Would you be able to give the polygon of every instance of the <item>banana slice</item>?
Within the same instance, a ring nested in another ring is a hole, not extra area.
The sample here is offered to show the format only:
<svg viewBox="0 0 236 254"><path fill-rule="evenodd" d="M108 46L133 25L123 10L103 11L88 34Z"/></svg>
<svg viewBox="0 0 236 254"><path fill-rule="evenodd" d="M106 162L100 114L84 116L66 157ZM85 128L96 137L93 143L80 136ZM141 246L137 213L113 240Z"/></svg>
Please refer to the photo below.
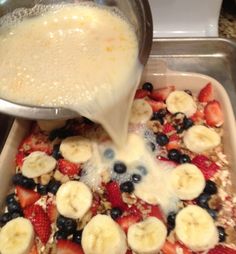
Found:
<svg viewBox="0 0 236 254"><path fill-rule="evenodd" d="M47 132L51 132L52 130L61 128L65 126L66 124L66 120L38 120L37 123L41 130Z"/></svg>
<svg viewBox="0 0 236 254"><path fill-rule="evenodd" d="M131 248L135 253L142 254L155 254L160 250L164 243L167 235L167 230L163 222L158 219L155 217L149 217L143 221L134 224L129 227L127 236L128 238L128 243Z"/></svg>
<svg viewBox="0 0 236 254"><path fill-rule="evenodd" d="M17 218L10 221L1 229L0 236L0 253L3 254L28 254L34 242L34 230L32 225L30 221L27 219L20 217Z"/></svg>
<svg viewBox="0 0 236 254"><path fill-rule="evenodd" d="M201 153L205 151L209 150L217 146L221 143L221 139L219 134L214 131L214 130L209 128L202 125L195 125L187 130L185 134L183 139L184 143L189 150L196 153Z"/></svg>
<svg viewBox="0 0 236 254"><path fill-rule="evenodd" d="M120 227L117 223L112 220L110 216L104 215L99 214L92 218L88 224L84 228L82 236L82 247L85 253L86 254L125 254L127 249L126 239L124 231Z"/></svg>
<svg viewBox="0 0 236 254"><path fill-rule="evenodd" d="M189 205L181 210L176 217L176 222L175 231L178 238L183 243L193 251L206 251L214 247L218 242L218 232L216 227L212 218L207 211L203 209L196 205Z"/></svg>
<svg viewBox="0 0 236 254"><path fill-rule="evenodd" d="M146 100L142 99L138 99L134 100L131 110L131 112L129 122L133 124L144 123L151 119L153 113L152 108Z"/></svg>
<svg viewBox="0 0 236 254"><path fill-rule="evenodd" d="M57 161L51 156L50 156L43 152L39 151L34 151L36 152L33 152L24 159L22 167L22 174L27 177L29 178L33 178L41 176L41 175L46 174L52 171L56 166Z"/></svg>
<svg viewBox="0 0 236 254"><path fill-rule="evenodd" d="M193 97L183 91L174 91L170 93L166 100L166 102L167 108L169 112L174 114L175 113L180 112L184 113L187 117L191 116L195 113L197 109L197 105L193 99Z"/></svg>
<svg viewBox="0 0 236 254"><path fill-rule="evenodd" d="M87 161L92 155L92 144L90 140L86 138L79 136L72 136L74 137L69 137L63 140L60 146L60 151L63 157L67 160L74 163L82 163Z"/></svg>
<svg viewBox="0 0 236 254"><path fill-rule="evenodd" d="M61 185L57 192L56 197L56 205L59 213L66 217L74 219L81 219L87 211L88 211L92 204L92 194L90 189L84 183L77 181L69 181Z"/></svg>
<svg viewBox="0 0 236 254"><path fill-rule="evenodd" d="M171 173L170 178L171 187L172 187L174 192L177 196L179 198L182 200L191 200L199 196L202 192L205 186L205 179L201 171L195 165L188 163L187 163L176 167Z"/></svg>

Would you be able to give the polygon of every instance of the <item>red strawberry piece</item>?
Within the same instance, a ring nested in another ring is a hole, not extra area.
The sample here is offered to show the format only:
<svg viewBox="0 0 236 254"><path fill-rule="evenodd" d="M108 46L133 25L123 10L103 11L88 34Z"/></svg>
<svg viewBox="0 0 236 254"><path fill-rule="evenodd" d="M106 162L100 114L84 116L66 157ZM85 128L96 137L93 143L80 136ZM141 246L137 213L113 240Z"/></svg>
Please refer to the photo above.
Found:
<svg viewBox="0 0 236 254"><path fill-rule="evenodd" d="M79 174L79 173L81 169L80 170L80 165L70 162L64 159L59 159L58 162L58 168L61 173L65 175L72 176Z"/></svg>
<svg viewBox="0 0 236 254"><path fill-rule="evenodd" d="M166 148L167 150L176 149L178 150L180 148L180 144L178 140L172 140L174 141L170 141L166 146Z"/></svg>
<svg viewBox="0 0 236 254"><path fill-rule="evenodd" d="M127 250L126 254L132 254L133 252L131 250Z"/></svg>
<svg viewBox="0 0 236 254"><path fill-rule="evenodd" d="M41 197L40 194L32 190L24 188L20 186L16 186L16 192L19 199L20 204L22 208L24 208L28 206L33 204Z"/></svg>
<svg viewBox="0 0 236 254"><path fill-rule="evenodd" d="M69 240L58 240L57 243L57 249L56 254L84 254L84 253L81 246L80 245Z"/></svg>
<svg viewBox="0 0 236 254"><path fill-rule="evenodd" d="M177 242L175 243L169 242L171 241L166 241L163 246L161 250L162 250L163 254L176 254L180 253L185 254L190 254L193 252L188 249L188 248Z"/></svg>
<svg viewBox="0 0 236 254"><path fill-rule="evenodd" d="M208 179L212 177L219 169L220 167L214 162L210 160L210 159L203 155L197 155L192 159L192 163L198 167L202 172L205 178Z"/></svg>
<svg viewBox="0 0 236 254"><path fill-rule="evenodd" d="M197 110L195 114L190 117L193 122L197 122L203 120L204 118L204 112L203 112L199 110Z"/></svg>
<svg viewBox="0 0 236 254"><path fill-rule="evenodd" d="M34 244L31 249L29 253L27 254L38 254L37 248L36 244Z"/></svg>
<svg viewBox="0 0 236 254"><path fill-rule="evenodd" d="M130 214L130 215L119 217L116 221L121 227L125 232L126 234L127 232L129 227L134 224L138 222L142 219L141 215L135 214Z"/></svg>
<svg viewBox="0 0 236 254"><path fill-rule="evenodd" d="M19 148L19 151L22 151L28 154L35 151L40 151L44 152L48 154L51 154L53 150L53 146L51 142L49 141L47 136L41 133L35 133L28 136L28 137L24 139Z"/></svg>
<svg viewBox="0 0 236 254"><path fill-rule="evenodd" d="M171 92L175 90L175 87L173 86L168 86L166 87L165 87L153 90L150 95L150 99L151 98L158 101L165 101L168 96Z"/></svg>
<svg viewBox="0 0 236 254"><path fill-rule="evenodd" d="M222 125L224 122L224 118L220 103L217 101L215 100L210 102L205 106L204 111L205 119L207 124L210 126L214 127L214 126L218 127Z"/></svg>
<svg viewBox="0 0 236 254"><path fill-rule="evenodd" d="M213 88L211 83L208 83L206 86L201 89L198 95L198 98L199 102L208 102L213 100L214 99Z"/></svg>
<svg viewBox="0 0 236 254"><path fill-rule="evenodd" d="M118 183L113 181L105 185L106 192L107 196L107 200L112 204L112 207L117 207L123 210L126 210L127 208L127 204L123 202L122 197L122 196L119 185Z"/></svg>
<svg viewBox="0 0 236 254"><path fill-rule="evenodd" d="M209 254L236 254L236 250L234 250L228 247L220 245L216 246L213 250L212 248L208 253Z"/></svg>
<svg viewBox="0 0 236 254"><path fill-rule="evenodd" d="M164 221L164 216L159 206L157 205L149 205L149 206L151 210L149 214L147 215L152 216L158 218L160 220Z"/></svg>
<svg viewBox="0 0 236 254"><path fill-rule="evenodd" d="M135 99L141 99L146 97L151 93L149 91L142 89L138 89L135 94Z"/></svg>
<svg viewBox="0 0 236 254"><path fill-rule="evenodd" d="M167 123L163 125L163 133L167 134L168 133L173 132L171 131L175 131L175 128L169 123Z"/></svg>
<svg viewBox="0 0 236 254"><path fill-rule="evenodd" d="M15 159L16 163L16 167L17 165L20 169L22 167L24 158L25 158L25 156L24 152L20 151L21 152L18 152Z"/></svg>
<svg viewBox="0 0 236 254"><path fill-rule="evenodd" d="M169 138L169 140L170 142L175 141L179 141L180 139L180 137L175 133L176 134L172 134Z"/></svg>
<svg viewBox="0 0 236 254"><path fill-rule="evenodd" d="M51 223L49 218L47 214L40 205L32 205L27 207L24 210L24 214L26 218L30 220L32 224L37 235L43 244L45 244L47 243L51 233Z"/></svg>
<svg viewBox="0 0 236 254"><path fill-rule="evenodd" d="M172 161L167 158L160 156L158 156L157 159L161 161L166 162L171 166L172 166L172 167L177 165L177 163L173 161Z"/></svg>
<svg viewBox="0 0 236 254"><path fill-rule="evenodd" d="M147 100L147 101L152 108L153 112L156 112L160 110L161 109L166 108L166 104L165 103L161 101L157 101L151 99Z"/></svg>
<svg viewBox="0 0 236 254"><path fill-rule="evenodd" d="M48 203L47 202L46 211L51 222L55 222L57 218L58 214L57 208L55 203L51 201Z"/></svg>

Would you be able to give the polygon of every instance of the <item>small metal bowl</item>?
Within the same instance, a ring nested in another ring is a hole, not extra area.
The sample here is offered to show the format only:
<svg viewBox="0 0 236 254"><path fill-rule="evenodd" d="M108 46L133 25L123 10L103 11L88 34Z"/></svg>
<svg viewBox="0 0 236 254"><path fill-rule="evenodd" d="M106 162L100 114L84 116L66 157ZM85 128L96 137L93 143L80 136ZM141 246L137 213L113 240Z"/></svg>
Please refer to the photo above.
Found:
<svg viewBox="0 0 236 254"><path fill-rule="evenodd" d="M145 65L149 56L152 44L152 35L153 31L152 22L152 17L150 8L149 4L147 0L95 0L91 2L95 2L102 5L118 7L123 13L134 27L139 41L139 54L140 62ZM77 117L79 116L77 112L64 108L41 107L37 106L33 106L18 104L2 99L0 99L0 112L10 115L31 119L67 119ZM57 0L34 0L36 1L28 0L0 0L0 17L15 10L15 9L24 7L25 8L31 8L37 4L49 4L68 3L72 3L81 2L84 0L69 0L65 1Z"/></svg>

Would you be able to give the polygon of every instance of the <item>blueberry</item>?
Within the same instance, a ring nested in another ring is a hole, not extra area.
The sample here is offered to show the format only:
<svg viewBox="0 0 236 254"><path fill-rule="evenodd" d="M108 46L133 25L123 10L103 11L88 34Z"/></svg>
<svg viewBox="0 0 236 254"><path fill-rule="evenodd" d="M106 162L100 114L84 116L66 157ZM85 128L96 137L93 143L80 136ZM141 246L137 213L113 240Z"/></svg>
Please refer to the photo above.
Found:
<svg viewBox="0 0 236 254"><path fill-rule="evenodd" d="M63 128L59 128L61 129L55 129L50 132L49 136L49 140L53 141L53 140L57 138L64 139L70 136L73 136L73 134L70 130Z"/></svg>
<svg viewBox="0 0 236 254"><path fill-rule="evenodd" d="M54 238L58 240L65 239L67 239L68 235L67 232L66 232L62 230L58 230L60 231L56 231L54 235Z"/></svg>
<svg viewBox="0 0 236 254"><path fill-rule="evenodd" d="M57 226L59 230L63 230L64 231L69 235L69 234L73 234L75 231L77 227L77 224L75 220L65 217L61 215L57 218Z"/></svg>
<svg viewBox="0 0 236 254"><path fill-rule="evenodd" d="M78 244L81 244L82 236L82 232L84 231L80 230L76 230L73 235L72 241Z"/></svg>
<svg viewBox="0 0 236 254"><path fill-rule="evenodd" d="M11 213L8 212L3 214L0 216L0 226L3 226L4 225L11 220L12 220L12 216Z"/></svg>
<svg viewBox="0 0 236 254"><path fill-rule="evenodd" d="M104 152L103 154L105 158L109 159L113 159L115 155L114 150L110 148L107 148Z"/></svg>
<svg viewBox="0 0 236 254"><path fill-rule="evenodd" d="M218 215L216 210L209 208L208 207L207 211L215 221L217 219L217 215Z"/></svg>
<svg viewBox="0 0 236 254"><path fill-rule="evenodd" d="M191 161L190 157L186 154L181 154L183 155L180 155L179 161L181 164L186 163L191 163Z"/></svg>
<svg viewBox="0 0 236 254"><path fill-rule="evenodd" d="M122 192L132 193L134 190L134 186L132 182L130 181L125 181L127 182L123 182L120 186L121 193Z"/></svg>
<svg viewBox="0 0 236 254"><path fill-rule="evenodd" d="M122 215L122 210L121 209L117 207L113 207L110 212L110 214L112 218L112 219L116 220L118 218Z"/></svg>
<svg viewBox="0 0 236 254"><path fill-rule="evenodd" d="M163 125L164 124L164 120L163 117L160 116L158 112L154 112L152 116L151 120L157 120Z"/></svg>
<svg viewBox="0 0 236 254"><path fill-rule="evenodd" d="M174 125L174 127L177 133L179 134L183 132L184 130L183 126L181 125Z"/></svg>
<svg viewBox="0 0 236 254"><path fill-rule="evenodd" d="M142 89L147 91L152 92L153 88L153 86L150 82L146 82L142 85Z"/></svg>
<svg viewBox="0 0 236 254"><path fill-rule="evenodd" d="M28 178L24 176L20 173L18 173L14 175L12 181L13 179L13 184L15 185L19 185L28 189L34 189L36 185L33 179Z"/></svg>
<svg viewBox="0 0 236 254"><path fill-rule="evenodd" d="M183 121L183 127L186 131L188 129L194 125L193 120L192 120L189 118L185 117Z"/></svg>
<svg viewBox="0 0 236 254"><path fill-rule="evenodd" d="M47 188L48 192L49 192L55 195L56 194L58 190L61 185L61 182L55 180L51 180L49 183Z"/></svg>
<svg viewBox="0 0 236 254"><path fill-rule="evenodd" d="M173 161L178 162L179 162L181 154L182 153L178 150L176 149L172 149L168 151L168 158Z"/></svg>
<svg viewBox="0 0 236 254"><path fill-rule="evenodd" d="M53 147L52 157L53 157L57 160L61 158L62 158L60 151L60 144L55 144Z"/></svg>
<svg viewBox="0 0 236 254"><path fill-rule="evenodd" d="M196 201L197 205L198 205L203 208L208 209L209 209L208 201L209 201L211 196L210 195L206 193L202 193L199 197L197 197Z"/></svg>
<svg viewBox="0 0 236 254"><path fill-rule="evenodd" d="M147 175L147 171L146 167L145 167L141 165L139 165L138 167L137 165L137 170L143 175Z"/></svg>
<svg viewBox="0 0 236 254"><path fill-rule="evenodd" d="M126 172L127 168L125 164L122 162L115 162L114 167L113 165L113 170L118 174L122 174Z"/></svg>
<svg viewBox="0 0 236 254"><path fill-rule="evenodd" d="M13 193L9 194L6 198L6 203L9 204L15 201L15 193Z"/></svg>
<svg viewBox="0 0 236 254"><path fill-rule="evenodd" d="M157 111L160 117L162 117L162 118L166 116L167 112L167 109L166 108L162 108L164 109L159 109L161 110Z"/></svg>
<svg viewBox="0 0 236 254"><path fill-rule="evenodd" d="M21 212L21 208L18 202L16 200L8 204L7 205L8 210L10 213L15 212Z"/></svg>
<svg viewBox="0 0 236 254"><path fill-rule="evenodd" d="M42 195L46 195L48 191L46 190L48 190L48 186L47 185L37 184L37 192Z"/></svg>
<svg viewBox="0 0 236 254"><path fill-rule="evenodd" d="M139 174L133 174L131 177L133 182L136 183L140 182L142 178L143 177Z"/></svg>
<svg viewBox="0 0 236 254"><path fill-rule="evenodd" d="M12 213L11 214L12 219L14 219L19 217L23 217L23 213L18 211L16 211Z"/></svg>
<svg viewBox="0 0 236 254"><path fill-rule="evenodd" d="M175 225L176 213L175 212L171 212L171 214L170 212L167 218L168 227L172 229L176 226Z"/></svg>
<svg viewBox="0 0 236 254"><path fill-rule="evenodd" d="M217 226L219 237L219 242L224 242L226 239L226 234L225 229L221 226Z"/></svg>
<svg viewBox="0 0 236 254"><path fill-rule="evenodd" d="M215 183L216 182L210 181L212 180L207 180L206 183L205 187L203 191L205 193L212 195L212 194L216 194L217 192L217 187Z"/></svg>
<svg viewBox="0 0 236 254"><path fill-rule="evenodd" d="M158 145L163 146L164 146L169 143L169 139L166 134L162 133L158 132L160 133L157 133L156 137L156 141Z"/></svg>

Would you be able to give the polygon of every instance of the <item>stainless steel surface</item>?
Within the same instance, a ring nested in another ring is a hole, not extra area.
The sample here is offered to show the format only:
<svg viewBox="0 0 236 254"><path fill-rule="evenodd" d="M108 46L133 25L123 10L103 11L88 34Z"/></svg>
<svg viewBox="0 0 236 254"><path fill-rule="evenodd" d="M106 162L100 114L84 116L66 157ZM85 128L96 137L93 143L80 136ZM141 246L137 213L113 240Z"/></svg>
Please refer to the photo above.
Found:
<svg viewBox="0 0 236 254"><path fill-rule="evenodd" d="M188 38L184 39L159 39L154 41L149 61L152 61L152 58L157 58L166 61L168 68L179 71L197 72L211 76L220 82L224 87L228 93L234 110L234 114L236 115L236 41L222 38Z"/></svg>
<svg viewBox="0 0 236 254"><path fill-rule="evenodd" d="M141 62L145 64L148 58L151 49L152 43L152 17L150 8L147 0L89 0L89 1L97 3L101 5L105 5L113 7L118 7L124 14L130 22L134 26L139 42L139 57ZM0 112L26 118L35 119L47 119L72 118L78 115L74 112L67 109L59 108L30 107L29 106L16 104L0 99ZM0 1L0 17L15 10L15 9L24 7L27 8L32 8L36 4L48 4L69 3L84 2L88 0L33 0L7 0L3 1Z"/></svg>

